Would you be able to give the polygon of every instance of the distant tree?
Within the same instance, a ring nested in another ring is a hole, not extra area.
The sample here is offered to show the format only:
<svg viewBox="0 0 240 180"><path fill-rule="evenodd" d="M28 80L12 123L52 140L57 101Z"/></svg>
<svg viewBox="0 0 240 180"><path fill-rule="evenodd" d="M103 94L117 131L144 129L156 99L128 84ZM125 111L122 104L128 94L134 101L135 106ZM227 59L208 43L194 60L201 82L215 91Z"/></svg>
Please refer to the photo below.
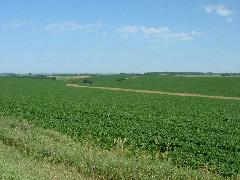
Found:
<svg viewBox="0 0 240 180"><path fill-rule="evenodd" d="M58 78L54 77L50 77L51 80L56 80Z"/></svg>
<svg viewBox="0 0 240 180"><path fill-rule="evenodd" d="M74 78L71 78L71 83L74 84L75 84L75 82Z"/></svg>
<svg viewBox="0 0 240 180"><path fill-rule="evenodd" d="M87 79L84 79L83 82L85 84L93 84L93 82Z"/></svg>
<svg viewBox="0 0 240 180"><path fill-rule="evenodd" d="M126 80L125 78L120 78L116 80L120 82Z"/></svg>

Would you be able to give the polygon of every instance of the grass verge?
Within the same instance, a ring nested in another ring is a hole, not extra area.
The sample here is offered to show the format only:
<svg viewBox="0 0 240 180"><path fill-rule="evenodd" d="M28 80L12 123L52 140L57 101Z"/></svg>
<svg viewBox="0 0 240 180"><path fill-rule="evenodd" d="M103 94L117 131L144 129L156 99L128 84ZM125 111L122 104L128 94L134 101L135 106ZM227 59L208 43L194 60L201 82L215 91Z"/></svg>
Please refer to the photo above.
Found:
<svg viewBox="0 0 240 180"><path fill-rule="evenodd" d="M31 157L29 157L20 152L19 150L14 147L8 146L6 145L2 142L0 142L0 179L18 179L25 180L34 179L38 180L47 179L94 179L92 178L88 178L82 175L78 172L76 168L70 167L68 167L63 164L53 164L43 160L44 161L38 161Z"/></svg>
<svg viewBox="0 0 240 180"><path fill-rule="evenodd" d="M0 117L0 179L84 179L221 179L221 177L203 170L193 170L186 168L175 167L170 161L162 160L154 160L147 155L132 156L128 156L126 150L121 145L121 140L119 141L120 145L110 151L104 150L87 141L83 143L74 140L67 136L55 131L43 129L32 125L23 120L11 118L6 118Z"/></svg>

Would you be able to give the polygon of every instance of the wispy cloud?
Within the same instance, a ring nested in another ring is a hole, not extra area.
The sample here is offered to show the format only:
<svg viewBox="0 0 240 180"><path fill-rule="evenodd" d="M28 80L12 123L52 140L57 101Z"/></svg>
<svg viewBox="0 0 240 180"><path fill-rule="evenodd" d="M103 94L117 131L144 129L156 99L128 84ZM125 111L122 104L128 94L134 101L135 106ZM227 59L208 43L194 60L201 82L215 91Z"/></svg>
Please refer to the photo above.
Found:
<svg viewBox="0 0 240 180"><path fill-rule="evenodd" d="M0 27L5 28L21 28L26 26L30 24L29 23L24 21L8 21L10 22L3 21L5 22L0 22Z"/></svg>
<svg viewBox="0 0 240 180"><path fill-rule="evenodd" d="M102 27L102 23L98 21L99 22L95 22L86 24L82 24L76 21L66 21L62 22L54 23L50 23L46 25L45 24L45 29L49 31L76 31L87 30L96 29Z"/></svg>
<svg viewBox="0 0 240 180"><path fill-rule="evenodd" d="M217 14L221 16L228 17L226 16L230 16L234 13L224 5L208 5L204 7L206 12L209 13L213 13Z"/></svg>
<svg viewBox="0 0 240 180"><path fill-rule="evenodd" d="M82 30L89 31L94 30L99 28L102 27L102 22L99 21L95 22L82 24L77 21L69 21L55 22L45 23L37 22L19 21L0 21L0 28L16 29L21 28L27 28L31 30L38 30L57 31L84 31Z"/></svg>
<svg viewBox="0 0 240 180"><path fill-rule="evenodd" d="M214 5L208 4L210 5L204 6L204 8L205 12L209 14L216 14L223 17L227 17L227 22L232 22L233 20L232 15L233 17L233 13L234 14L232 10L231 10L227 7L224 5Z"/></svg>
<svg viewBox="0 0 240 180"><path fill-rule="evenodd" d="M180 40L186 41L188 40L192 40L196 37L202 35L202 33L201 32L193 31L189 33L181 32L175 32L170 29L167 27L156 27L138 26L124 26L117 28L117 32L121 33L122 34L126 37L131 36L137 36L146 37L151 39L155 41L161 41Z"/></svg>

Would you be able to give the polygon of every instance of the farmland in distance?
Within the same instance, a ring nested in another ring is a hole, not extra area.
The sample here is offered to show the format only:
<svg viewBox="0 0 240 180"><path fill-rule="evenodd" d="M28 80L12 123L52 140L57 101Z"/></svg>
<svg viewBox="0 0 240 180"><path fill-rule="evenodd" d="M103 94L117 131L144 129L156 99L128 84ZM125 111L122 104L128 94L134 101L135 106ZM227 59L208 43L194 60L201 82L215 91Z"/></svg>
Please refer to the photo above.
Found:
<svg viewBox="0 0 240 180"><path fill-rule="evenodd" d="M170 92L175 92L192 93L208 95L227 96L240 97L240 77L232 77L200 76L174 76L156 75L128 74L120 74L116 75L109 75L93 76L87 79L91 80L94 83L90 86L113 87L126 88L130 89L149 90L154 90ZM80 85L84 84L82 80L76 80Z"/></svg>

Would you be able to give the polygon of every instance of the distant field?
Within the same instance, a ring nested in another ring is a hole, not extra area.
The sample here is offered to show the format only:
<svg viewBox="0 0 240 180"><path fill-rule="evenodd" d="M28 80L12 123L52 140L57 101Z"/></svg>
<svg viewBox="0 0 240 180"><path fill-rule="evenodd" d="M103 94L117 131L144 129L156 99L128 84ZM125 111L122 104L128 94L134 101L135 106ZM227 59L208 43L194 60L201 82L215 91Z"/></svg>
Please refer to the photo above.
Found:
<svg viewBox="0 0 240 180"><path fill-rule="evenodd" d="M89 140L104 149L110 150L115 147L120 143L123 148L127 150L127 156L134 157L139 155L146 154L156 160L171 160L174 165L196 169L202 169L225 176L237 175L240 171L240 101L207 99L192 97L182 97L166 96L151 94L139 94L132 92L114 92L105 90L91 89L82 89L67 87L65 81L61 81L41 79L30 79L0 78L0 117L14 117L18 119L25 119L30 123L42 128L55 130L81 141ZM119 77L104 77L101 82L96 81L97 77L93 77L94 85L108 85L107 78L114 79ZM172 85L173 91L177 91L172 84L177 81L177 77L159 77ZM108 83L115 87L118 83L124 83L120 86L132 87L131 83L127 86L128 79L117 83L115 80ZM142 77L131 79L150 83L144 78L151 78L153 85L158 77ZM237 87L236 82L239 78L219 79L221 81L225 81L229 80L228 84L232 82L232 87ZM217 91L233 96L234 91L229 92L223 88ZM214 77L213 81L220 87L220 83ZM133 86L136 88L145 87L139 83L139 87ZM207 91L202 85L202 91ZM199 82L204 82L199 78ZM211 78L206 80L210 82ZM172 78L173 82L169 82Z"/></svg>
<svg viewBox="0 0 240 180"><path fill-rule="evenodd" d="M100 76L94 76L89 79L94 83L90 86L118 87L133 89L156 90L171 92L176 92L195 93L208 95L229 96L240 97L240 77L210 77L206 76L206 77L197 76L193 77L189 76L190 77L184 76L175 76L153 75L102 75ZM79 84L83 84L82 81L78 81Z"/></svg>

